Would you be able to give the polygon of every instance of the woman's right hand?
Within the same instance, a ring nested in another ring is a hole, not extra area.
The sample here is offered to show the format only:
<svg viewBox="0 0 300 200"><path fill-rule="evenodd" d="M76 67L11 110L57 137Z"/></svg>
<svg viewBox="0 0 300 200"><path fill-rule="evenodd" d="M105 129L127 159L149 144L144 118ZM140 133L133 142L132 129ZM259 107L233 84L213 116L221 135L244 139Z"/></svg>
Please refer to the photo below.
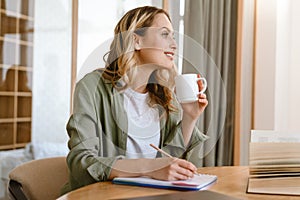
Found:
<svg viewBox="0 0 300 200"><path fill-rule="evenodd" d="M174 180L184 180L193 177L195 172L197 172L197 168L190 162L183 159L175 158L157 158L152 160L151 165L153 165L149 168L153 169L145 174L145 175L150 177L154 179L163 180L173 181Z"/></svg>

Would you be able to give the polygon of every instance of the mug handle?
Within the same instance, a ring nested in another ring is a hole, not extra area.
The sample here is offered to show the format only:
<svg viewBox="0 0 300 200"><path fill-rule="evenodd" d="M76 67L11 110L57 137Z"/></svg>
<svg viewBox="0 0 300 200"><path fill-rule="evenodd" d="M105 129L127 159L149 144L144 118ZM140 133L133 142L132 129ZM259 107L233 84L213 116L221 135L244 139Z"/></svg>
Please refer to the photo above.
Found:
<svg viewBox="0 0 300 200"><path fill-rule="evenodd" d="M197 81L202 80L203 89L197 93L199 94L197 95L202 94L206 91L207 87L207 82L205 78L199 77L201 78L197 78L196 81L199 82Z"/></svg>

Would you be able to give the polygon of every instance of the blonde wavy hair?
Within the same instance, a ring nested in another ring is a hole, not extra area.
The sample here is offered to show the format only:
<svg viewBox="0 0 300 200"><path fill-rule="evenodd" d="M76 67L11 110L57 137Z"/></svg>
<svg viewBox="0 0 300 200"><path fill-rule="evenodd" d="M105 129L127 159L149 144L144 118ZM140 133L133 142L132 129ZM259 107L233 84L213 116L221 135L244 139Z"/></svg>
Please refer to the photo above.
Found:
<svg viewBox="0 0 300 200"><path fill-rule="evenodd" d="M145 35L147 28L151 26L156 15L161 13L166 15L171 22L171 20L168 13L162 9L150 6L146 6L142 7L139 7L129 11L123 16L116 26L114 32L114 38L110 46L110 51L105 54L103 58L106 64L103 74L102 74L104 78L111 81L114 87L117 87L117 81L122 78L125 84L118 88L120 89L124 89L130 86L137 74L137 62L134 44L133 34L137 34L141 36ZM175 111L176 109L172 104L172 90L174 87L174 78L177 73L175 66L171 70L163 69L154 70L149 79L146 88L149 93L150 99L149 104L152 106L159 103L167 112L168 115L170 111Z"/></svg>

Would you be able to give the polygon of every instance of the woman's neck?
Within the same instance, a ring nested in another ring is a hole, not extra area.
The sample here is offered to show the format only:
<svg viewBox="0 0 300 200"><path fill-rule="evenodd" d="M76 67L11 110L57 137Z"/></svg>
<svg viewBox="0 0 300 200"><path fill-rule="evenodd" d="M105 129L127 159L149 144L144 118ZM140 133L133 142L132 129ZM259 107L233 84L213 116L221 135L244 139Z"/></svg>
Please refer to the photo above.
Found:
<svg viewBox="0 0 300 200"><path fill-rule="evenodd" d="M155 70L152 65L140 65L142 66L138 66L137 70L138 70L137 74L134 79L132 83L132 89L136 91L137 92L141 93L145 93L147 92L147 88L146 87L149 81L149 79L154 70Z"/></svg>

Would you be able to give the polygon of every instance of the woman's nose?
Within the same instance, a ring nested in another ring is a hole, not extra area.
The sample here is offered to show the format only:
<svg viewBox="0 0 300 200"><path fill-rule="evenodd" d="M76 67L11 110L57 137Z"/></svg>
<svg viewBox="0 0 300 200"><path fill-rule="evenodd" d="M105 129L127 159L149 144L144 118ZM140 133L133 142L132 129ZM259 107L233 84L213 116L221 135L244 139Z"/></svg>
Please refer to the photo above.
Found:
<svg viewBox="0 0 300 200"><path fill-rule="evenodd" d="M174 37L171 37L171 41L170 45L171 49L175 51L177 49L177 45L176 41Z"/></svg>

